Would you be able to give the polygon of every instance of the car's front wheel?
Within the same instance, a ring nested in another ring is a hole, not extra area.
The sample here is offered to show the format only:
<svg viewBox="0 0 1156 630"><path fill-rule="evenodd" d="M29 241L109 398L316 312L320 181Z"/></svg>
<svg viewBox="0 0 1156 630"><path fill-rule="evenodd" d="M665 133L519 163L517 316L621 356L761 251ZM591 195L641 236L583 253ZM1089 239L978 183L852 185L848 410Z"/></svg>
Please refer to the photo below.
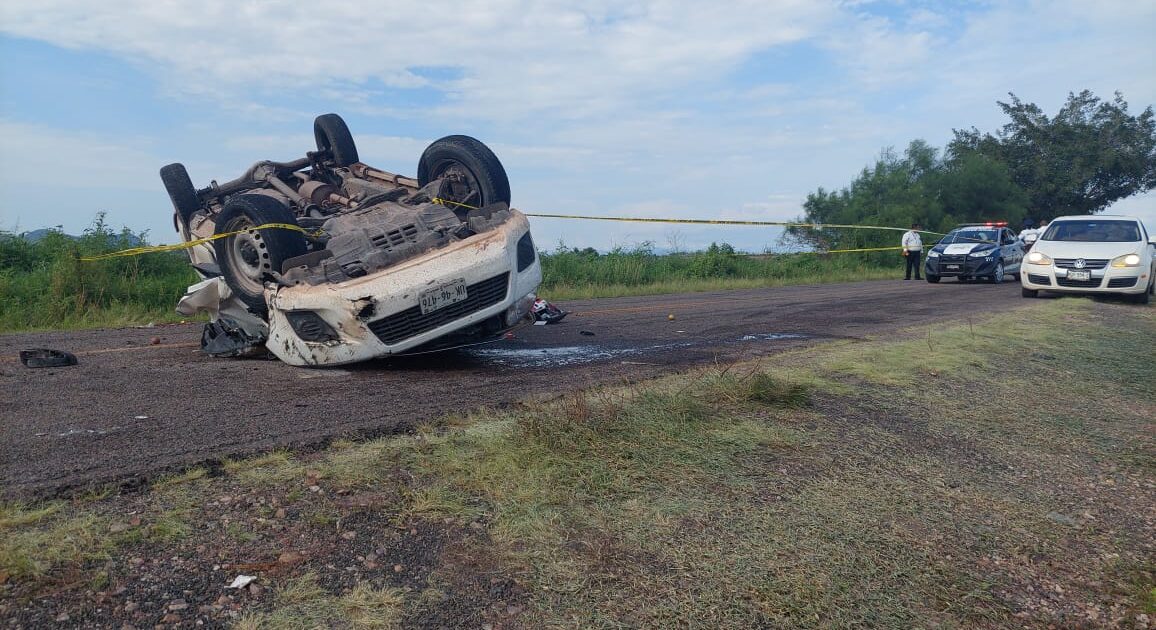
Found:
<svg viewBox="0 0 1156 630"><path fill-rule="evenodd" d="M926 274L926 278L927 282L932 283L939 283L940 279L939 275Z"/></svg>
<svg viewBox="0 0 1156 630"><path fill-rule="evenodd" d="M1133 295L1131 296L1131 300L1135 303L1145 305L1150 303L1153 294L1156 289L1156 278L1153 278L1149 285L1147 290L1142 293Z"/></svg>
<svg viewBox="0 0 1156 630"><path fill-rule="evenodd" d="M1022 297L1027 298L1037 298L1040 291L1026 288L1021 288L1021 293Z"/></svg>
<svg viewBox="0 0 1156 630"><path fill-rule="evenodd" d="M283 262L287 259L305 254L307 249L304 234L297 229L294 215L284 204L269 196L257 194L238 195L226 203L216 221L215 234L220 236L214 242L216 257L226 282L251 311L263 317L268 313L264 295L264 281L269 272L281 272ZM276 226L263 229L254 229L270 223Z"/></svg>
<svg viewBox="0 0 1156 630"><path fill-rule="evenodd" d="M994 274L990 278L991 282L997 284L1003 283L1006 277L1005 269L1002 262L998 262Z"/></svg>

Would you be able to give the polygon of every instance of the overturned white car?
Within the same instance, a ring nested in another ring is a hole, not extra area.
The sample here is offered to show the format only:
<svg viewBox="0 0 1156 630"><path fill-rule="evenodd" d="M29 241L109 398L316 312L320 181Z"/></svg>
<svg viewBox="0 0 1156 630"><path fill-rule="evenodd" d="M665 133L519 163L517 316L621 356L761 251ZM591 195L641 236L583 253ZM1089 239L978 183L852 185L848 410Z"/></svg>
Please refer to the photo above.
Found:
<svg viewBox="0 0 1156 630"><path fill-rule="evenodd" d="M210 313L201 346L209 354L224 356L247 354L262 347L292 365L338 365L404 353L439 349L494 339L529 316L542 273L525 215L511 208L508 178L496 156L483 143L466 136L450 136L433 142L420 157L416 180L361 164L352 136L341 117L328 113L314 120L317 150L291 162L258 161L236 180L195 189L183 164L165 165L159 173L174 206L176 228L189 247L190 261L204 281L192 286L177 308L183 314Z"/></svg>

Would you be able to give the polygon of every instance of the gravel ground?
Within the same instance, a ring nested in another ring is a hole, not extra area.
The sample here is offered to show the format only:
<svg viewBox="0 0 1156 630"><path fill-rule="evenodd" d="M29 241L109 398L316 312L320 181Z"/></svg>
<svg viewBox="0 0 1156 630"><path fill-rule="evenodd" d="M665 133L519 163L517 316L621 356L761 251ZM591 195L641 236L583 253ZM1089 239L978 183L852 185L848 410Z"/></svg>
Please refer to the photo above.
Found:
<svg viewBox="0 0 1156 630"><path fill-rule="evenodd" d="M46 496L106 483L134 485L165 471L280 447L312 448L338 437L370 436L406 430L414 422L481 407L507 405L532 396L546 397L596 384L643 379L701 364L770 355L785 348L832 339L880 335L924 321L965 320L973 314L1017 308L1025 304L1014 281L1000 286L947 283L936 285L898 280L725 292L578 301L560 304L573 313L558 325L522 327L509 339L477 348L328 369L295 368L272 360L213 359L198 352L201 324L122 329L0 335L0 491L6 497ZM19 350L39 347L67 350L79 356L78 367L30 370L18 363Z"/></svg>

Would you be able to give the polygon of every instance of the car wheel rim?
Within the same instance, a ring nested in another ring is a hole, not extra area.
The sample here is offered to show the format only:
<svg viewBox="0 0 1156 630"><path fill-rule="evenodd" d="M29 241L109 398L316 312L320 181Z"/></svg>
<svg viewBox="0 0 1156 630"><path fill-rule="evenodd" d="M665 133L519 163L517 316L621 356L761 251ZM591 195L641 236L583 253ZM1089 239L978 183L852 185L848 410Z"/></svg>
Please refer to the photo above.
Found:
<svg viewBox="0 0 1156 630"><path fill-rule="evenodd" d="M1005 276L1005 272L1004 268L1002 264L998 264L993 278L996 283L1000 283L1003 282Z"/></svg>
<svg viewBox="0 0 1156 630"><path fill-rule="evenodd" d="M442 164L436 172L436 178L446 179L449 183L451 192L449 200L458 203L482 206L484 201L481 197L481 186L472 171L456 161L450 161Z"/></svg>
<svg viewBox="0 0 1156 630"><path fill-rule="evenodd" d="M263 291L263 275L271 269L267 247L259 231L253 229L253 224L247 220L239 220L229 225L230 231L240 231L240 233L230 237L228 252L228 264L234 273L235 279L244 291L253 295L260 295Z"/></svg>

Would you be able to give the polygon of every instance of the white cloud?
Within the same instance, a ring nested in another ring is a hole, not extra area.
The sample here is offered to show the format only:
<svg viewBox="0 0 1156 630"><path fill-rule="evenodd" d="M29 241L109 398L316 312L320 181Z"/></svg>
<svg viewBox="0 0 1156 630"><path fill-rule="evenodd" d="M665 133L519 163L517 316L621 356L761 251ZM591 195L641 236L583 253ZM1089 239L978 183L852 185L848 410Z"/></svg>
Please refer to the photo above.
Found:
<svg viewBox="0 0 1156 630"><path fill-rule="evenodd" d="M1119 88L1137 112L1155 100L1156 4L1130 1L998 2L967 4L785 0L743 0L722 5L685 0L420 2L364 3L202 0L119 0L97 3L74 0L9 0L0 5L0 32L72 49L113 54L156 78L164 95L207 112L206 119L240 118L260 129L233 130L198 120L205 127L194 143L174 141L166 132L150 138L104 136L99 131L71 132L18 121L19 112L3 112L0 182L5 191L47 185L62 155L83 157L89 168L74 175L115 202L118 189L165 198L155 171L164 162L185 161L195 181L232 178L256 159L292 159L312 147L311 113L295 110L301 93L332 104L330 111L357 113L363 122L354 131L364 161L411 175L429 139L406 135L411 122L450 133L480 128L512 177L516 205L529 210L618 214L658 212L680 217L794 218L808 190L843 187L887 145L901 150L916 137L942 148L953 128L976 126L988 132L1004 122L995 102L1011 91L1053 113L1069 92L1089 88L1105 99ZM631 234L663 242L666 228L619 230L555 222L542 225L541 243L565 233L573 245L621 243ZM685 227L687 239L720 240L717 232ZM764 53L803 49L778 67Z"/></svg>
<svg viewBox="0 0 1156 630"><path fill-rule="evenodd" d="M128 0L98 4L73 0L40 0L5 2L3 28L7 33L72 48L101 50L171 69L170 81L198 93L220 93L251 85L288 89L342 91L340 86L374 81L392 87L434 86L458 97L446 110L471 116L516 117L547 110L574 117L607 111L637 95L668 90L741 61L753 51L807 37L823 25L833 9L828 3L799 0L746 0L732 3L724 11L711 4L654 0L588 2L578 8L564 1L505 0L468 3L445 1L373 3L302 3L291 0L237 3L229 0L205 0L194 5L173 0ZM421 76L421 67L459 68L462 76L438 81ZM352 91L345 98L359 100Z"/></svg>
<svg viewBox="0 0 1156 630"><path fill-rule="evenodd" d="M146 172L155 175L158 168L152 139L69 132L41 125L32 125L0 119L0 136L5 140L0 145L0 167L6 191L16 187L50 191L62 188L80 188L148 190L154 187L152 182L142 181L141 173Z"/></svg>

